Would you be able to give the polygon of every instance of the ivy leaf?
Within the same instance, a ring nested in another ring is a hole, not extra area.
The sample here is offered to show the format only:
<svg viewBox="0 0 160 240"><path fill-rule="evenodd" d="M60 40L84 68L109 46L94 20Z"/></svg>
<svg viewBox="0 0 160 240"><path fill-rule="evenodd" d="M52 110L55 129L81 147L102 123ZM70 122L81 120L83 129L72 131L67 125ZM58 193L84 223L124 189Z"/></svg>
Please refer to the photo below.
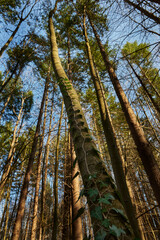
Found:
<svg viewBox="0 0 160 240"><path fill-rule="evenodd" d="M89 189L88 192L89 197L92 198L93 196L97 196L99 192L98 191L97 189Z"/></svg>
<svg viewBox="0 0 160 240"><path fill-rule="evenodd" d="M93 217L99 220L102 220L103 219L102 214L101 207L100 206L96 206L94 210L91 211L91 217Z"/></svg>
<svg viewBox="0 0 160 240"><path fill-rule="evenodd" d="M121 234L126 234L124 230L120 228L118 228L114 225L113 225L109 227L110 229L110 233L115 236L118 237L120 237Z"/></svg>
<svg viewBox="0 0 160 240"><path fill-rule="evenodd" d="M89 175L89 180L93 179L97 177L97 176L96 172L95 174Z"/></svg>
<svg viewBox="0 0 160 240"><path fill-rule="evenodd" d="M73 175L72 182L79 174L78 170L74 176Z"/></svg>
<svg viewBox="0 0 160 240"><path fill-rule="evenodd" d="M109 227L110 224L108 219L106 219L102 221L102 225L106 228L110 228Z"/></svg>
<svg viewBox="0 0 160 240"><path fill-rule="evenodd" d="M99 203L110 204L112 203L109 201L116 199L113 197L114 196L109 193L105 195L104 198L100 198L99 201Z"/></svg>
<svg viewBox="0 0 160 240"><path fill-rule="evenodd" d="M108 183L100 182L100 188L107 187L108 187Z"/></svg>
<svg viewBox="0 0 160 240"><path fill-rule="evenodd" d="M107 234L104 230L101 229L96 235L95 238L95 240L104 240Z"/></svg>
<svg viewBox="0 0 160 240"><path fill-rule="evenodd" d="M74 168L78 159L76 157L73 163L73 168Z"/></svg>
<svg viewBox="0 0 160 240"><path fill-rule="evenodd" d="M81 197L85 195L85 189L82 189L78 198L77 202L76 203L80 200Z"/></svg>
<svg viewBox="0 0 160 240"><path fill-rule="evenodd" d="M127 219L123 211L124 210L113 208L111 209L122 216L121 217L125 219L126 221Z"/></svg>
<svg viewBox="0 0 160 240"><path fill-rule="evenodd" d="M73 219L73 222L83 214L85 209L86 208L82 207L78 210L77 216Z"/></svg>

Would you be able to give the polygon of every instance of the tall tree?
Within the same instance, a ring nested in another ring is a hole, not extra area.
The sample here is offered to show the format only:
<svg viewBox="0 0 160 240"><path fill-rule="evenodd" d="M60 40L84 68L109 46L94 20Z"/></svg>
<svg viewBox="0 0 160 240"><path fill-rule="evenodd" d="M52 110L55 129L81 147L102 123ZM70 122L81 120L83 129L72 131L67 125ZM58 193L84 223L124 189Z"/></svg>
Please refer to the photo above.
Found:
<svg viewBox="0 0 160 240"><path fill-rule="evenodd" d="M107 102L105 98L104 90L102 84L100 80L99 75L95 68L93 59L90 46L85 23L85 8L84 10L83 25L84 33L86 44L87 52L89 63L91 74L93 80L96 93L100 111L104 132L108 147L113 169L116 182L119 191L121 195L125 210L132 227L135 235L135 237L139 237L140 233L137 221L135 217L135 213L132 204L131 200L127 186L123 169L124 158L123 157L121 148L116 136L115 130L112 121L110 113Z"/></svg>
<svg viewBox="0 0 160 240"><path fill-rule="evenodd" d="M137 120L135 113L134 113L124 92L117 77L114 69L110 61L107 53L104 48L93 22L89 11L87 8L87 14L98 44L107 70L110 77L110 79L113 85L125 115L127 121L129 126L139 154L144 166L145 170L147 174L151 185L158 203L160 204L160 170L158 165L155 159L148 141L147 140L145 136L142 128Z"/></svg>
<svg viewBox="0 0 160 240"><path fill-rule="evenodd" d="M57 137L56 150L55 156L54 173L54 202L53 219L53 226L52 239L55 240L57 239L58 227L58 173L59 157L59 148L60 136L61 126L63 114L63 110L64 102L62 102L61 111L59 121Z"/></svg>
<svg viewBox="0 0 160 240"><path fill-rule="evenodd" d="M55 11L51 11L49 15L49 25L51 45L51 50L53 67L63 96L65 105L71 128L71 133L73 140L76 153L78 160L80 171L82 175L83 181L86 191L88 202L90 209L92 222L95 236L103 234L108 237L113 238L113 235L118 235L115 232L115 227L117 230L117 226L121 229L118 236L123 235L124 238L129 239L131 238L132 234L129 230L129 226L124 218L120 218L119 214L114 210L115 215L113 215L117 217L113 217L111 209L123 209L122 205L119 200L118 196L115 191L116 191L115 186L111 178L106 171L99 154L93 141L90 135L88 127L76 92L73 87L71 83L68 79L63 69L59 58L55 32L52 20L52 16ZM105 201L105 197L106 189L101 185L107 183L107 195L112 202L105 206L110 224L105 230L104 232L103 228L102 223L108 222L105 216L102 212L101 202ZM128 227L128 231L125 227L127 223Z"/></svg>
<svg viewBox="0 0 160 240"><path fill-rule="evenodd" d="M37 124L33 142L31 153L28 162L28 164L23 182L23 187L22 185L21 193L19 201L16 219L12 235L12 240L18 240L19 238L22 220L24 214L25 204L28 192L29 183L32 171L33 164L37 148L38 138L40 130L40 127L42 119L44 103L45 103L46 94L48 90L49 79L47 78L45 83L45 87L42 100Z"/></svg>

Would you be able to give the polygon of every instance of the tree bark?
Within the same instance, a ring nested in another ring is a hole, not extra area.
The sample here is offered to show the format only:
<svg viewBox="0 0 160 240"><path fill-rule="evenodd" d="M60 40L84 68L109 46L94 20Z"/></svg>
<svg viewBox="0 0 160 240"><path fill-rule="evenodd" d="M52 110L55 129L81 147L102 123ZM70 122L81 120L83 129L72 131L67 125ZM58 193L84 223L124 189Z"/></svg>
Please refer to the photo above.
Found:
<svg viewBox="0 0 160 240"><path fill-rule="evenodd" d="M73 165L76 159L75 150L74 152L73 144L72 146L71 151L72 167L72 187L72 214L73 218L72 229L72 239L75 240L83 240L82 225L82 223L81 216L77 218L76 217L80 208L81 208L81 205L79 197L80 193L79 176L78 174L75 178L75 173L76 175L78 171L79 173L78 163L76 162L74 167Z"/></svg>
<svg viewBox="0 0 160 240"><path fill-rule="evenodd" d="M61 111L59 122L57 137L56 150L55 162L54 169L54 206L53 221L53 225L52 240L57 240L58 226L58 174L59 158L59 150L60 136L61 126L63 114L63 110L64 102L62 102Z"/></svg>
<svg viewBox="0 0 160 240"><path fill-rule="evenodd" d="M70 135L68 130L68 136L67 133L67 118L65 121L65 147L64 172L64 195L63 212L63 223L62 236L62 240L70 240L70 228L71 230L70 222L70 218L71 214L70 214L71 196L71 160L70 143Z"/></svg>
<svg viewBox="0 0 160 240"><path fill-rule="evenodd" d="M149 144L144 134L143 130L138 122L136 117L122 88L110 61L109 60L107 53L106 53L102 44L100 38L92 21L90 15L87 10L88 17L94 33L97 41L107 70L109 74L110 78L115 90L120 102L122 109L124 113L134 140L136 146L140 157L144 166L146 172L155 195L158 203L160 206L160 170L158 165L155 159Z"/></svg>
<svg viewBox="0 0 160 240"><path fill-rule="evenodd" d="M112 179L108 174L100 156L93 141L90 134L89 129L84 116L77 94L73 87L71 83L68 79L63 69L59 58L55 32L52 20L53 11L51 11L49 15L49 24L51 47L52 61L54 70L56 75L59 86L63 96L66 109L69 121L71 128L71 133L79 165L80 170L83 180L85 191L90 209L93 227L95 236L100 233L101 230L103 230L102 221L105 220L105 213L101 213L101 218L97 218L93 215L97 209L102 211L102 205L100 204L98 199L103 198L105 193L112 194L114 195L114 199L111 204L104 204L105 208L107 212L107 217L112 225L116 225L121 228L126 230L126 232L121 234L123 239L132 239L132 234L129 225L124 218L119 217L117 213L113 214L111 209L116 208L123 209L122 205L116 193L116 189ZM95 189L96 193L94 200L90 196L88 189ZM106 230L106 238L115 239L111 232ZM103 187L101 183L106 183L108 187Z"/></svg>

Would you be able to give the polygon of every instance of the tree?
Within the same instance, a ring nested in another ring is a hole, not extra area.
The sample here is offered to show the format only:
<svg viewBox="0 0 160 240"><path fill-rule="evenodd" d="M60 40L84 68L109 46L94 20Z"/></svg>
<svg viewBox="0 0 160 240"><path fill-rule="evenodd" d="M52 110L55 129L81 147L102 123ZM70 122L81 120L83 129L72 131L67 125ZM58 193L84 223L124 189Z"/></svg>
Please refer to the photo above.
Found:
<svg viewBox="0 0 160 240"><path fill-rule="evenodd" d="M137 221L136 220L135 215L126 182L125 177L123 170L123 167L124 161L121 148L116 136L115 130L112 122L111 117L106 99L105 98L104 90L102 84L100 80L99 75L95 68L89 43L89 40L87 34L85 22L85 8L84 10L84 18L83 23L84 33L86 44L88 57L90 68L91 74L94 84L98 102L104 131L105 136L109 150L109 152L111 159L112 165L117 186L119 191L121 195L125 210L134 232L135 236L138 237L140 236L140 233Z"/></svg>
<svg viewBox="0 0 160 240"><path fill-rule="evenodd" d="M158 189L160 188L160 170L158 165L155 159L151 149L142 129L140 125L137 120L136 116L133 111L123 90L117 77L113 67L110 61L109 60L108 56L104 49L98 34L90 16L89 10L87 10L88 17L94 33L97 41L107 70L110 77L110 79L113 85L123 110L127 121L129 126L138 151L149 179L151 185L155 195L158 203L160 204L160 194Z"/></svg>
<svg viewBox="0 0 160 240"><path fill-rule="evenodd" d="M37 150L38 136L39 136L40 128L42 117L44 104L46 95L48 88L49 79L47 78L46 80L45 87L40 110L37 124L33 142L32 148L29 160L28 159L28 164L23 182L23 185L21 191L21 195L19 201L19 202L16 219L12 235L12 240L18 240L19 238L21 226L22 220L24 213L25 203L28 191L28 188L31 174L34 160L36 151Z"/></svg>
<svg viewBox="0 0 160 240"><path fill-rule="evenodd" d="M9 3L8 10L8 15L12 15L12 14L14 15L14 19L20 18L19 19L19 21L15 29L7 41L2 47L0 51L0 58L9 45L18 31L23 21L24 22L26 20L32 11L32 10L35 5L37 1L37 0L35 2L28 13L24 18L23 15L23 14L26 8L27 8L29 4L28 0L27 2L23 8L21 12L21 13L20 17L17 11L17 15L16 17L16 12L15 12L9 7L12 6L16 6L16 2L16 0L14 4L13 1L10 5ZM2 2L2 7L6 8L5 7L5 4L4 6ZM17 1L18 2L20 3L20 1ZM20 5L19 3L18 5Z"/></svg>
<svg viewBox="0 0 160 240"><path fill-rule="evenodd" d="M113 207L115 203L115 207L117 210L117 203L119 208L123 208L115 193L115 187L111 178L106 171L105 167L103 166L102 161L94 143L90 135L88 127L85 119L79 102L78 97L71 83L68 79L62 67L58 54L58 50L55 33L53 25L52 18L53 11L51 11L49 15L49 24L51 44L51 50L53 67L63 96L66 109L70 123L71 129L71 133L73 140L76 153L78 160L79 166L82 176L84 185L86 190L90 189L91 193L89 194L94 195L94 206L90 195L86 193L90 209L92 222L95 235L101 234L103 230L103 234L110 236L115 233L113 225L114 227L117 223L122 229L124 229L125 224L125 220L122 224L120 219L116 213L117 218L113 220L110 215L111 214L111 210L110 206L104 205L107 209L108 214L108 218L113 221L111 226L110 224L110 230L114 231L108 231L104 233L103 228L100 227L99 222L105 221L100 204L98 199L106 199L102 195L103 189L100 185L96 180L100 179L104 184L109 181L108 191L109 199L113 199L111 206ZM126 234L126 239L131 237L132 233L130 231L125 233ZM98 211L100 215L99 217L93 213ZM95 190L94 194L92 193L91 188ZM122 235L124 234L124 230L121 230Z"/></svg>

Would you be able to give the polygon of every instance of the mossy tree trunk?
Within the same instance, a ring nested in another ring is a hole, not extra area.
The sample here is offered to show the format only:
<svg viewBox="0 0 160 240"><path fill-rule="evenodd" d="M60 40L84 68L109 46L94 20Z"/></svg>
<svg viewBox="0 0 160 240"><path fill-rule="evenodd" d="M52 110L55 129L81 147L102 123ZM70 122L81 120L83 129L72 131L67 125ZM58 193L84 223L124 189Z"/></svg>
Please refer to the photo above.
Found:
<svg viewBox="0 0 160 240"><path fill-rule="evenodd" d="M133 237L130 227L126 218L121 216L120 212L115 209L123 209L122 203L121 203L116 189L112 179L110 175L108 174L91 136L80 104L78 96L71 83L67 77L62 66L59 58L55 32L52 20L53 11L51 11L49 15L49 24L51 47L52 60L53 66L57 79L59 86L63 96L66 109L70 125L71 130L71 134L73 141L76 154L85 189L85 194L87 197L89 208L90 208L91 216L94 232L95 237L99 235L104 234L106 239L116 239L115 235L117 234L115 229L120 228L119 239L132 239ZM105 204L108 198L110 204ZM101 211L105 209L106 213Z"/></svg>

